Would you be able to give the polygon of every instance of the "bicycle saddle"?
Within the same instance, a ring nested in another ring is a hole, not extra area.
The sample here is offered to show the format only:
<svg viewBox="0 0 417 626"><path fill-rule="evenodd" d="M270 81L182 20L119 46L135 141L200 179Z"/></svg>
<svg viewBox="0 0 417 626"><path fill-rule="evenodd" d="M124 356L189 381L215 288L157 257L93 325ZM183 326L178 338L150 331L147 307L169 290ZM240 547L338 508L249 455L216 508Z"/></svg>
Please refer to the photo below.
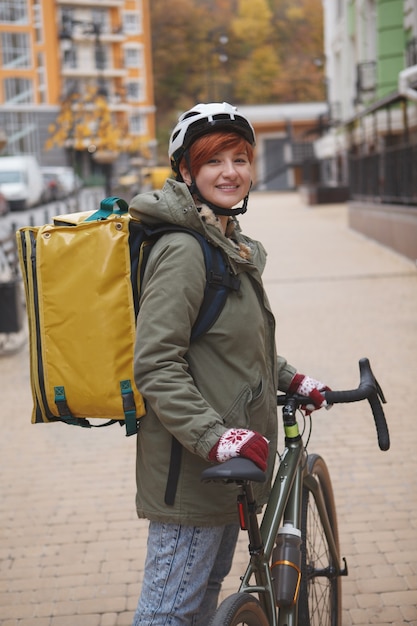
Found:
<svg viewBox="0 0 417 626"><path fill-rule="evenodd" d="M239 457L236 457L219 464L208 468L202 472L201 477L202 482L216 481L237 482L248 481L261 482L265 482L266 478L266 474L254 463L248 459Z"/></svg>

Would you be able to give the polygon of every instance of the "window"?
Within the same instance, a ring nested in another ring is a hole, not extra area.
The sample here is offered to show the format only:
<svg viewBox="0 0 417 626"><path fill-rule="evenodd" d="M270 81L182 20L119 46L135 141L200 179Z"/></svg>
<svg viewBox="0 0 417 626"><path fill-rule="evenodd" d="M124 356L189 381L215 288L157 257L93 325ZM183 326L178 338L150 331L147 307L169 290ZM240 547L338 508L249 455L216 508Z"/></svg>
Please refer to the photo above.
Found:
<svg viewBox="0 0 417 626"><path fill-rule="evenodd" d="M135 81L130 81L126 83L126 96L128 101L144 101L144 86L142 80L137 80Z"/></svg>
<svg viewBox="0 0 417 626"><path fill-rule="evenodd" d="M3 58L2 60L3 68L27 68L31 66L30 48L29 35L25 33L4 32L1 34L2 52Z"/></svg>
<svg viewBox="0 0 417 626"><path fill-rule="evenodd" d="M11 154L34 154L40 152L41 148L39 140L39 126L33 112L12 112L6 113L2 116L2 125L8 138L8 148Z"/></svg>
<svg viewBox="0 0 417 626"><path fill-rule="evenodd" d="M406 67L409 67L414 65L417 64L417 37L415 37L408 41L406 45Z"/></svg>
<svg viewBox="0 0 417 626"><path fill-rule="evenodd" d="M125 67L129 68L138 68L143 66L143 52L142 48L130 46L129 47L125 47L124 52L124 63Z"/></svg>
<svg viewBox="0 0 417 626"><path fill-rule="evenodd" d="M64 41L62 46L63 56L63 68L77 68L77 51L75 46L70 42L65 41L65 46Z"/></svg>
<svg viewBox="0 0 417 626"><path fill-rule="evenodd" d="M123 15L123 29L125 34L130 35L128 34L135 35L143 32L142 23L142 16L140 12L134 11L125 11Z"/></svg>
<svg viewBox="0 0 417 626"><path fill-rule="evenodd" d="M35 31L35 38L37 43L42 43L43 39L43 34L42 11L42 5L38 2L33 5L33 19Z"/></svg>
<svg viewBox="0 0 417 626"><path fill-rule="evenodd" d="M64 79L63 88L63 94L64 98L66 98L79 94L83 93L83 89L85 92L87 88L79 79Z"/></svg>
<svg viewBox="0 0 417 626"><path fill-rule="evenodd" d="M130 130L131 134L136 135L142 135L146 133L146 119L144 115L135 114L130 117Z"/></svg>
<svg viewBox="0 0 417 626"><path fill-rule="evenodd" d="M61 18L60 37L65 39L67 38L71 38L73 29L74 11L72 8L67 8L63 7L61 10Z"/></svg>
<svg viewBox="0 0 417 626"><path fill-rule="evenodd" d="M374 91L376 87L377 77L377 65L375 61L368 62L364 62L357 65L357 79L358 91L363 92L370 92Z"/></svg>
<svg viewBox="0 0 417 626"><path fill-rule="evenodd" d="M17 104L30 103L34 103L33 94L33 85L31 80L20 78L7 78L4 80L5 96L5 103L8 104L12 103Z"/></svg>
<svg viewBox="0 0 417 626"><path fill-rule="evenodd" d="M108 55L108 51L107 47L103 46L101 42L95 42L94 55L95 65L96 69L105 69L109 66Z"/></svg>
<svg viewBox="0 0 417 626"><path fill-rule="evenodd" d="M28 23L27 0L1 0L0 5L0 22L13 23Z"/></svg>
<svg viewBox="0 0 417 626"><path fill-rule="evenodd" d="M46 102L46 78L44 58L44 53L38 53L37 58L37 66L38 84L38 88L39 100L42 104Z"/></svg>
<svg viewBox="0 0 417 626"><path fill-rule="evenodd" d="M91 14L91 23L95 25L98 29L100 33L109 32L110 29L109 24L109 15L108 11L101 9L92 9Z"/></svg>

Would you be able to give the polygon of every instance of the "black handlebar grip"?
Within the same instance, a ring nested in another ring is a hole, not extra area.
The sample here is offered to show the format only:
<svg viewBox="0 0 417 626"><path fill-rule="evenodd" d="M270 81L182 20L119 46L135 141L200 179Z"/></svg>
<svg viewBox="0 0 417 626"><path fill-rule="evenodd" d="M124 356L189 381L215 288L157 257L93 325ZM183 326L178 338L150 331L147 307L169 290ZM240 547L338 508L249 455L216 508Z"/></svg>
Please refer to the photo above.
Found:
<svg viewBox="0 0 417 626"><path fill-rule="evenodd" d="M389 450L390 446L390 441L389 432L384 412L381 403L377 394L376 393L369 397L368 399L374 418L377 434L379 448L383 451Z"/></svg>
<svg viewBox="0 0 417 626"><path fill-rule="evenodd" d="M340 404L356 402L369 398L369 394L373 392L373 388L367 386L365 387L359 387L356 389L340 391L328 391L322 392L325 397L328 404Z"/></svg>
<svg viewBox="0 0 417 626"><path fill-rule="evenodd" d="M377 433L378 442L379 448L383 451L387 451L390 446L390 440L388 427L382 406L381 401L384 403L386 402L381 388L373 373L368 358L364 358L359 360L359 364L361 375L361 383L366 380L366 384L371 384L375 391L367 397L373 414Z"/></svg>
<svg viewBox="0 0 417 626"><path fill-rule="evenodd" d="M326 401L330 404L335 403L348 403L368 399L373 415L377 432L378 444L381 450L385 451L389 449L390 445L390 440L388 428L384 412L380 401L385 403L385 399L381 388L375 378L370 365L369 359L363 358L359 360L360 376L360 383L357 389L342 391L331 391L325 392Z"/></svg>

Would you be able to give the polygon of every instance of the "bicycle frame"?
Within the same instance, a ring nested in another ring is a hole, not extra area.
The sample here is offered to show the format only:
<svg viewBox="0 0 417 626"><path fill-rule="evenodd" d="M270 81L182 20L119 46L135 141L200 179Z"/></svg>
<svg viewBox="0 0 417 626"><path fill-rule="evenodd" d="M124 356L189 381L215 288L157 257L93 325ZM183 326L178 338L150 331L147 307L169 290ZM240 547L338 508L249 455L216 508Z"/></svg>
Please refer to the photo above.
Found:
<svg viewBox="0 0 417 626"><path fill-rule="evenodd" d="M304 407L306 398L297 394L285 394L277 397L277 404L283 407L283 417L285 436L285 448L270 493L260 526L257 514L258 507L254 497L253 482L263 482L266 476L251 460L234 458L207 469L202 474L202 481L215 481L236 482L240 487L238 506L241 528L248 531L250 560L237 594L233 594L223 601L213 619L214 625L238 623L235 619L250 619L249 623L264 623L267 618L269 626L298 626L298 618L310 613L310 591L313 604L317 604L314 585L310 588L309 582L321 577L327 578L332 584L338 577L348 575L346 560L342 558L343 568L339 557L336 513L328 470L322 458L316 454L307 455L297 421L297 408ZM306 577L300 582L303 588L302 601L299 607L300 597L296 597L292 606L283 608L276 606L273 576L270 569L270 563L279 528L286 521L307 534L302 537L302 574ZM390 446L389 432L382 406L385 402L383 392L373 373L368 358L359 360L360 384L356 389L323 392L328 404L350 403L368 400L374 418L380 450L388 450ZM326 561L322 562L318 553L310 562L310 550L315 551L315 545L310 546L308 524L310 495L313 500L312 516L314 525L320 529L319 541L325 544ZM340 585L332 585L332 596L330 608L332 623L341 624ZM260 606L265 616L260 615L258 601L252 598L246 601L249 594L258 594ZM315 559L322 567L316 567ZM253 576L254 584L250 582Z"/></svg>
<svg viewBox="0 0 417 626"><path fill-rule="evenodd" d="M238 510L243 510L245 519L243 528L248 531L249 541L250 561L238 592L258 593L261 605L268 618L270 626L297 626L298 612L298 600L293 606L286 608L276 607L271 573L269 563L279 527L283 520L289 521L299 529L301 521L301 505L303 484L307 484L317 497L316 503L334 563L338 563L339 557L321 491L320 483L307 471L307 456L294 414L290 424L284 415L284 426L286 434L286 445L272 488L260 527L258 521L251 483L242 484L242 497L247 502ZM255 577L256 585L250 584L251 576ZM338 576L343 573L339 566Z"/></svg>

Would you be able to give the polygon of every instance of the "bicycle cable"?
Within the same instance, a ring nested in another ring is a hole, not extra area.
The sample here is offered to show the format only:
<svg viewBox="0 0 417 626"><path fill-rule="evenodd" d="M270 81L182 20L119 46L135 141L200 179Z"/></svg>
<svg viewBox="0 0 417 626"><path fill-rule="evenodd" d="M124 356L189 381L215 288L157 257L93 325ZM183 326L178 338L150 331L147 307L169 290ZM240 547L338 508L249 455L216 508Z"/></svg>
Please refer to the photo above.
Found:
<svg viewBox="0 0 417 626"><path fill-rule="evenodd" d="M301 434L302 437L304 437L304 434L308 428L308 433L306 441L304 445L304 451L306 452L304 466L307 462L308 452L308 447L309 443L312 433L312 421L311 414L305 415L301 409L298 409L298 412L302 415L303 421L303 426ZM308 425L307 427L307 423L308 421Z"/></svg>

